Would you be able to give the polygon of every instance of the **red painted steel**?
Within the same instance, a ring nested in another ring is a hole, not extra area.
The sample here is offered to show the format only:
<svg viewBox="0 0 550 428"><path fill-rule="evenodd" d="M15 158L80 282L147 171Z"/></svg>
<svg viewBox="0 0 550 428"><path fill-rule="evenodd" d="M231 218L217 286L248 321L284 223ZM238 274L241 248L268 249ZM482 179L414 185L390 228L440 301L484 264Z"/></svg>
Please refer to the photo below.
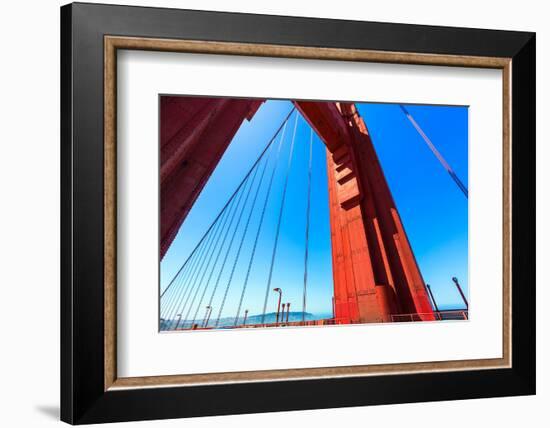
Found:
<svg viewBox="0 0 550 428"><path fill-rule="evenodd" d="M295 105L326 145L334 286L333 311L338 323L381 322L392 322L392 315L417 313L422 320L435 320L425 285L365 124L353 103L297 101ZM161 97L161 256L165 253L195 200L243 121L251 118L263 100Z"/></svg>
<svg viewBox="0 0 550 428"><path fill-rule="evenodd" d="M251 119L264 100L196 97L198 98L163 96L160 100L161 117L160 134L160 150L161 212L160 251L163 258L196 199L237 131L245 119Z"/></svg>
<svg viewBox="0 0 550 428"><path fill-rule="evenodd" d="M434 316L423 280L365 124L353 103L295 102L297 107L327 146L327 162L334 287L334 316L338 319L347 319L349 323L391 321L392 314L409 313L420 313L423 320L433 320Z"/></svg>

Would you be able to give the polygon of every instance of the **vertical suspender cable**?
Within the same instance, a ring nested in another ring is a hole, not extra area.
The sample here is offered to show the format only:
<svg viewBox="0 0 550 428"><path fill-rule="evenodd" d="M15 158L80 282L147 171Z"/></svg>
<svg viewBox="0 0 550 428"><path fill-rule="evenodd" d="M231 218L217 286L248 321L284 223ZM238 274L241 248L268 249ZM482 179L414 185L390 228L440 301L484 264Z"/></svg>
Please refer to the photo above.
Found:
<svg viewBox="0 0 550 428"><path fill-rule="evenodd" d="M187 259L186 261L178 271L171 281L169 285L161 296L160 296L162 312L166 315L170 310L181 294L185 290L189 283L187 281L193 270L195 265L199 261L198 252L194 252L193 256Z"/></svg>
<svg viewBox="0 0 550 428"><path fill-rule="evenodd" d="M215 229L217 229L215 234L213 236L217 235L219 231L220 235L222 232L233 209L235 199L233 199L228 206L228 209L224 211L222 216L218 218L215 224L217 225ZM191 282L187 279L187 289L191 287ZM185 294L179 299L178 305L182 301L184 296L188 292L186 290ZM195 259L198 260L200 259L198 253L195 253ZM215 239L219 240L219 237ZM191 276L191 273L187 276ZM173 303L172 306L173 308Z"/></svg>
<svg viewBox="0 0 550 428"><path fill-rule="evenodd" d="M196 319L198 312L200 309L203 300L207 290L216 265L221 251L221 246L217 254L216 259L209 274L208 279L205 284L204 288L197 306L192 320L191 325L193 325ZM210 259L205 270L201 279L201 284L206 273L209 269L212 259ZM216 250L222 234L220 234L217 238L214 248L213 255Z"/></svg>
<svg viewBox="0 0 550 428"><path fill-rule="evenodd" d="M187 305L192 294L194 289L197 288L200 283L198 279L205 266L205 260L210 258L210 252L215 235L213 233L206 242L208 243L207 249L201 256L201 261L200 266L196 272L193 278L190 289L184 304L179 312L183 315L184 310ZM188 321L187 314L183 318L184 323ZM182 319L180 317L180 322Z"/></svg>
<svg viewBox="0 0 550 428"><path fill-rule="evenodd" d="M212 239L214 234L212 230L213 226L221 224L221 217L228 212L229 208L235 200L235 197L259 163L272 144L283 127L285 127L288 120L296 108L294 106L289 112L283 121L257 159L247 173L237 188L227 201L222 209L201 238L189 256L181 266L168 285L160 294L159 298L160 302L160 313L165 315L161 317L168 321L168 315L178 308L185 296L189 291L192 282L187 281L195 274L198 263L201 259L201 251L203 252L206 246L204 241L209 234ZM226 216L224 223L228 220Z"/></svg>
<svg viewBox="0 0 550 428"><path fill-rule="evenodd" d="M224 259L223 261L216 280L215 285L210 298L208 306L211 306L215 294L220 280L224 270L225 264L229 255L233 242L234 237L238 228L244 209L241 209L239 213L238 220L229 242L228 247L225 253ZM234 212L228 228L223 239L218 255L220 254L225 244L226 239L232 227L235 216L240 206L240 202L242 198L244 192L239 194L239 199L236 210ZM247 200L249 193L247 191ZM246 200L245 203L246 206Z"/></svg>
<svg viewBox="0 0 550 428"><path fill-rule="evenodd" d="M194 272L195 266L202 258L199 254L200 252L199 248L203 245L206 245L205 239L208 238L207 241L211 240L215 235L213 228L218 229L224 217L225 217L225 222L227 217L225 214L233 207L234 198L229 200L220 212L194 249L160 297L162 304L166 308L164 312L168 313L173 309L174 303L182 301L184 295L186 294L192 283L188 281ZM181 288L181 290L178 289L183 280L177 280L178 276L183 276L186 266L188 266L185 282ZM176 293L172 292L172 298L170 294L166 295L166 292L176 289Z"/></svg>
<svg viewBox="0 0 550 428"><path fill-rule="evenodd" d="M305 243L304 270L303 292L302 313L302 322L305 322L306 305L307 295L307 284L309 244L310 213L311 199L311 186L312 164L312 151L313 131L310 127L309 161L308 170L308 184L307 197L306 220Z"/></svg>
<svg viewBox="0 0 550 428"><path fill-rule="evenodd" d="M400 104L400 108L411 123L423 139L428 146L432 152L454 181L462 192L468 199L468 190L458 177L454 171L439 152L430 140L417 123L409 112L404 106Z"/></svg>
<svg viewBox="0 0 550 428"><path fill-rule="evenodd" d="M229 200L234 201L234 197L243 184L250 175L253 170L257 167L260 161L271 147L277 136L282 130L284 134L288 120L295 109L294 106L287 115L269 142L251 168L239 186L236 192L232 196ZM215 260L205 285L203 292L201 296L193 317L192 324L195 322L199 310L211 280L226 240L229 229L228 229L223 239ZM215 288L211 297L208 307L212 310L211 304L220 278L218 277ZM224 267L222 267L219 274L220 277ZM214 247L215 249L217 246L217 242ZM206 328L206 325L202 326Z"/></svg>
<svg viewBox="0 0 550 428"><path fill-rule="evenodd" d="M188 311L187 312L188 314L191 309L195 301L196 296L200 289L200 284L202 284L207 272L209 271L210 265L217 248L218 248L218 244L223 233L220 233L217 237L211 252L206 265L199 281L199 286L196 291ZM202 297L201 298L197 306L197 309L193 318L191 322L191 327L195 323L196 315L202 302ZM202 296L206 293L206 289L208 288L208 280L204 287L204 291L202 292ZM213 264L209 279L215 266L215 263ZM227 220L227 217L224 219Z"/></svg>
<svg viewBox="0 0 550 428"><path fill-rule="evenodd" d="M290 117L296 108L294 106L289 112L275 133L267 144L258 158L249 170L237 188L234 192L230 197L214 221L206 231L197 245L193 250L186 260L182 265L174 277L168 285L162 292L160 297L162 297L168 290L171 287L174 280L193 256L203 241L219 218L226 209L229 204L234 198L243 185L246 180L260 161L271 145L283 127L287 122Z"/></svg>
<svg viewBox="0 0 550 428"><path fill-rule="evenodd" d="M177 315L180 305L183 301L190 290L194 282L193 279L196 275L196 272L205 249L207 245L202 245L200 250L197 254L197 260L189 277L187 282L187 286L184 292L182 286L182 291L179 298L178 298L170 311L169 319ZM177 323L173 328L174 330L178 328L181 321L181 316Z"/></svg>
<svg viewBox="0 0 550 428"><path fill-rule="evenodd" d="M230 287L232 282L236 267L238 263L243 245L245 239L247 234L248 230L252 217L261 185L263 181L269 158L267 157L263 167L256 191L255 192L248 216L241 239L235 258L222 301L219 310L215 325L217 327L219 323L228 293ZM246 203L242 210L245 211ZM251 185L250 191L253 186Z"/></svg>
<svg viewBox="0 0 550 428"><path fill-rule="evenodd" d="M256 168L251 180L247 192L246 197L240 211L238 220L233 233L224 259L223 265L224 267L229 254L239 227L249 198L251 189L253 188L256 177L257 176L258 168ZM228 280L228 288L231 282L233 273L235 268L235 264ZM220 315L222 307L225 302L225 298L227 294L227 290L225 295L220 308ZM219 321L219 314L216 323L216 327ZM238 252L235 259L238 260ZM223 270L223 266L221 272L220 270L220 275Z"/></svg>
<svg viewBox="0 0 550 428"><path fill-rule="evenodd" d="M243 287L240 298L234 323L235 327L237 325L240 313L250 274L252 265L255 257L259 237L265 216L267 206L272 187L274 177L277 167L283 141L286 129L286 122L283 128L276 155L272 171L263 205L261 214L255 237L254 243L248 265Z"/></svg>
<svg viewBox="0 0 550 428"><path fill-rule="evenodd" d="M218 250L213 264L207 279L206 284L195 312L193 322L196 320L197 314L200 309L200 305L201 305L212 278L216 269L217 264L225 244L230 228L229 226L221 240L221 244ZM231 223L232 223L235 215L236 210L232 215ZM216 247L222 235L218 236L218 242L216 243ZM211 301L208 306L210 307ZM229 216L225 219L229 218Z"/></svg>
<svg viewBox="0 0 550 428"><path fill-rule="evenodd" d="M267 307L267 302L272 279L274 265L277 249L281 223L285 203L288 181L292 160L293 151L298 120L298 113L296 113L294 128L290 149L284 185L281 204L279 214L274 245L272 255L271 262L265 296L264 301L261 323L263 324L265 320L265 314Z"/></svg>
<svg viewBox="0 0 550 428"><path fill-rule="evenodd" d="M193 306L201 285L210 265L211 260L216 248L219 239L216 239L214 247L211 246L212 250L208 257L208 262L207 262L200 278L197 283L197 285L195 293L185 316L185 319L187 322L190 311ZM194 319L191 323L191 328L193 327ZM206 256L203 260L203 265L206 258ZM214 238L210 244L211 245L214 240ZM209 250L210 252L210 247Z"/></svg>
<svg viewBox="0 0 550 428"><path fill-rule="evenodd" d="M189 269L187 274L184 279L180 282L180 285L173 283L172 289L178 290L174 298L171 303L167 306L166 310L167 318L172 319L175 311L177 311L178 306L181 301L187 293L189 288L191 284L190 280L194 274L195 271L200 260L200 256L205 247L201 246L194 256L189 264Z"/></svg>
<svg viewBox="0 0 550 428"><path fill-rule="evenodd" d="M216 238L217 232L212 230L214 226L218 227L222 222L221 216L227 213L221 229L224 228L228 218L230 217L228 208L233 205L234 199L239 199L238 206L241 198L235 198L243 187L252 173L256 168L282 129L286 128L286 124L296 108L293 106L258 158L252 166L210 226L206 231L193 250L174 276L168 285L160 294L160 314L167 314L162 317L169 322L170 315L175 313L184 299L186 300L182 310L186 307L196 282L194 281L202 270L204 263L203 255L206 248L208 247L207 254L211 248L214 252L220 237ZM230 225L225 234L220 251L217 256L202 296L203 298L214 270L218 258L223 247L233 220L232 218ZM202 282L211 260L211 254L205 269L202 275L200 283ZM199 289L196 289L190 309L191 310ZM212 247L213 240L216 240L216 244ZM208 242L203 242L209 236ZM223 270L223 267L221 268L220 276ZM238 231L236 227L234 234ZM231 217L235 216L235 211ZM240 216L244 213L241 211Z"/></svg>
<svg viewBox="0 0 550 428"><path fill-rule="evenodd" d="M233 198L227 206L227 208L222 216L218 216L216 221L219 221L221 225L220 233L225 233L223 232L226 228L227 222L229 218L233 216L237 207L239 198ZM181 310L183 311L189 299L190 294L194 288L196 275L194 271L192 278L188 287L188 291L184 306ZM202 261L205 261L202 255L196 257ZM183 296L178 304L178 307L184 301ZM221 221L223 217L223 224ZM243 192L238 192L241 194Z"/></svg>
<svg viewBox="0 0 550 428"><path fill-rule="evenodd" d="M176 296L179 296L180 288L181 284L185 285L185 281L188 276L191 269L192 263L188 263L185 268L178 273L174 282L174 286L170 288L166 294L160 299L160 304L161 318L166 319L168 308L170 308Z"/></svg>

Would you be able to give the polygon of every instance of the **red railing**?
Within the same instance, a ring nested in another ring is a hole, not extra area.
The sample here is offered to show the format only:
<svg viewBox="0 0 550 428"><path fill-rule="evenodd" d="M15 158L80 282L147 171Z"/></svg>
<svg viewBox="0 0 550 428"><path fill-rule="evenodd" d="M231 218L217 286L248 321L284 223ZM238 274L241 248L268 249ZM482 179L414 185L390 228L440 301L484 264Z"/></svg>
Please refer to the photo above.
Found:
<svg viewBox="0 0 550 428"><path fill-rule="evenodd" d="M468 320L468 310L444 310L442 311L434 311L433 315L436 321L463 320ZM432 315L431 313L412 313L410 314L399 314L391 315L392 322L407 322L422 321L426 318Z"/></svg>

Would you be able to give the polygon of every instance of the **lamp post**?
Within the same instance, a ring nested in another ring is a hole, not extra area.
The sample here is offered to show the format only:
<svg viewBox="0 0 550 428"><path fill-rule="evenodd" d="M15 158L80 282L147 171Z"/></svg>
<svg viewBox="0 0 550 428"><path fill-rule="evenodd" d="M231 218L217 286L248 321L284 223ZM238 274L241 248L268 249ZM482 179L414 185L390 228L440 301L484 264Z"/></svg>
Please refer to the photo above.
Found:
<svg viewBox="0 0 550 428"><path fill-rule="evenodd" d="M282 305L281 319L281 323L284 323L285 309L286 305L284 302Z"/></svg>
<svg viewBox="0 0 550 428"><path fill-rule="evenodd" d="M288 302L287 305L286 320L287 325L289 321L290 303L291 302Z"/></svg>
<svg viewBox="0 0 550 428"><path fill-rule="evenodd" d="M438 307L432 292L431 288L429 284L426 284L426 286L427 288L432 301L436 312L438 315L441 319Z"/></svg>
<svg viewBox="0 0 550 428"><path fill-rule="evenodd" d="M177 314L178 318L178 320L174 329L175 330L177 330L179 326L181 320L182 314Z"/></svg>
<svg viewBox="0 0 550 428"><path fill-rule="evenodd" d="M243 325L245 325L247 320L248 313L248 309L246 309L244 313L244 316Z"/></svg>
<svg viewBox="0 0 550 428"><path fill-rule="evenodd" d="M465 297L465 296L456 277L453 277L452 280L455 284L465 304L466 308L467 311L468 309L468 302Z"/></svg>
<svg viewBox="0 0 550 428"><path fill-rule="evenodd" d="M279 315L281 304L282 295L282 291L281 288L274 288L273 291L279 293L277 310L276 315L276 322L278 325L279 319Z"/></svg>
<svg viewBox="0 0 550 428"><path fill-rule="evenodd" d="M211 313L212 311L212 307L209 305L207 305L206 308L205 317L203 323L203 328L207 328L206 327L210 318Z"/></svg>

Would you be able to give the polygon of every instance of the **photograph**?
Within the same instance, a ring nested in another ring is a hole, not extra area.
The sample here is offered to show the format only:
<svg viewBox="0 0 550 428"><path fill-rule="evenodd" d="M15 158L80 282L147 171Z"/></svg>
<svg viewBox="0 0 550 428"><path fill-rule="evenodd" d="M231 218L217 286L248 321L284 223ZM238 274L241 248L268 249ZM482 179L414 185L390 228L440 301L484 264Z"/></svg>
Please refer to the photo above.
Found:
<svg viewBox="0 0 550 428"><path fill-rule="evenodd" d="M543 2L462 1L459 7L441 7L441 1L331 2L229 0L88 0L81 2L32 0L3 3L2 127L2 222L2 382L5 397L0 419L6 428L50 428L79 425L131 428L342 428L348 425L406 428L484 426L508 428L548 426L550 397L550 325L542 309L549 300L550 241L550 167L550 108L543 95L550 92L550 24Z"/></svg>
<svg viewBox="0 0 550 428"><path fill-rule="evenodd" d="M57 58L60 110L60 150L53 151L59 165L60 258L59 329L43 328L39 340L54 330L59 340L60 419L72 425L223 416L240 426L239 414L254 418L249 425L296 425L301 410L322 416L308 425L332 426L345 420L312 410L402 404L402 411L426 406L434 420L448 420L449 402L454 400L518 426L518 415L536 413L533 405L512 413L488 398L534 395L536 391L536 122L536 26L519 7L507 14L464 8L430 20L434 7L390 8L387 15L379 14L381 5L366 8L336 5L330 14L293 4L269 9L213 10L206 5L167 8L153 2L146 6L76 3L60 7ZM379 425L425 425L425 415L372 411L363 419ZM23 202L44 196L26 163L14 162L12 177L28 177L31 192L16 192ZM8 224L22 246L16 255L30 253L21 234L35 223L29 220L21 229ZM9 330L30 356L39 343L21 340L22 327ZM31 207L12 204L17 215L42 213L43 200ZM38 305L32 314L54 306L40 296L24 300ZM13 156L51 168L43 156ZM27 122L8 141L19 142L31 128ZM25 84L50 88L42 79L23 79ZM6 289L20 290L21 274ZM42 64L41 48L30 63ZM27 266L18 272L29 272L29 257L19 257ZM35 371L33 379L52 370ZM276 419L287 411L291 419Z"/></svg>
<svg viewBox="0 0 550 428"><path fill-rule="evenodd" d="M159 94L159 108L159 326L160 333L230 329L313 327L374 323L419 322L467 322L469 298L468 196L469 112L468 105L438 105L291 99L222 97L175 94Z"/></svg>

